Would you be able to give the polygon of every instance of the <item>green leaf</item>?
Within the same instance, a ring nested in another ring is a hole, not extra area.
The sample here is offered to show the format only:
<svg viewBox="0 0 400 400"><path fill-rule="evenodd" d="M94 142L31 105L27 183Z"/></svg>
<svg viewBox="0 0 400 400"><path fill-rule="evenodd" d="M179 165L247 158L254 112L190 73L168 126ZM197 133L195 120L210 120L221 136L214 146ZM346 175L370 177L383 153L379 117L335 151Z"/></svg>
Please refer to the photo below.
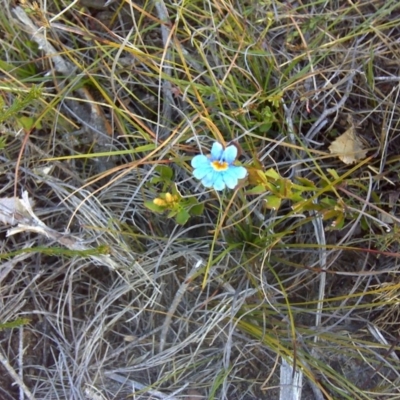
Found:
<svg viewBox="0 0 400 400"><path fill-rule="evenodd" d="M247 191L246 192L247 195L256 195L261 194L266 192L266 189L264 185L259 185Z"/></svg>
<svg viewBox="0 0 400 400"><path fill-rule="evenodd" d="M3 150L6 146L6 138L4 137L0 137L0 150Z"/></svg>
<svg viewBox="0 0 400 400"><path fill-rule="evenodd" d="M177 185L175 184L173 184L171 190L173 195L177 195L179 200L179 201L183 198L181 194L178 189Z"/></svg>
<svg viewBox="0 0 400 400"><path fill-rule="evenodd" d="M169 181L172 179L173 175L173 171L171 167L163 165L160 165L155 168L155 169L160 175L161 179L162 177L164 181Z"/></svg>
<svg viewBox="0 0 400 400"><path fill-rule="evenodd" d="M197 204L198 204L198 202L196 198L194 197L190 197L186 199L184 203L184 206L193 206Z"/></svg>
<svg viewBox="0 0 400 400"><path fill-rule="evenodd" d="M144 145L136 147L132 150L131 149L131 153L138 153L151 151L155 149L155 144L148 144Z"/></svg>
<svg viewBox="0 0 400 400"><path fill-rule="evenodd" d="M265 204L266 208L274 210L278 210L280 208L282 200L280 197L274 195L270 195L265 197Z"/></svg>
<svg viewBox="0 0 400 400"><path fill-rule="evenodd" d="M21 80L29 80L30 78L34 78L36 74L37 75L38 71L34 63L30 63L26 63L21 66L17 67L14 66L13 70L11 71L12 75ZM37 44L34 42L27 41L28 47L31 47L33 51L36 51ZM31 46L29 46L29 43L31 43Z"/></svg>
<svg viewBox="0 0 400 400"><path fill-rule="evenodd" d="M181 209L173 209L172 211L171 209L167 215L167 218L172 218L174 217L181 212Z"/></svg>
<svg viewBox="0 0 400 400"><path fill-rule="evenodd" d="M271 124L276 121L275 115L269 106L266 106L262 111L262 115L264 123L265 124L273 125Z"/></svg>
<svg viewBox="0 0 400 400"><path fill-rule="evenodd" d="M336 218L337 218L338 214L343 214L335 210L328 210L324 212L322 212L322 219L325 220Z"/></svg>
<svg viewBox="0 0 400 400"><path fill-rule="evenodd" d="M153 203L153 201L145 201L144 204L145 207L152 211L157 213L161 213L165 211L165 207L159 206Z"/></svg>
<svg viewBox="0 0 400 400"><path fill-rule="evenodd" d="M296 192L295 193L294 192L290 198L290 200L296 203L303 201L304 199L301 194L302 193Z"/></svg>
<svg viewBox="0 0 400 400"><path fill-rule="evenodd" d="M25 93L14 100L12 104L7 108L1 107L0 112L0 122L6 121L11 117L16 116L23 110L27 107L32 105L33 101L40 98L42 92L41 88L36 86L32 86L27 94ZM18 117L22 120L28 118L32 119L34 117ZM28 125L33 126L32 122L29 122ZM20 124L25 127L22 123Z"/></svg>
<svg viewBox="0 0 400 400"><path fill-rule="evenodd" d="M267 177L266 176L264 172L260 169L262 167L249 167L247 168L248 174L248 179L251 185L264 185L268 183Z"/></svg>
<svg viewBox="0 0 400 400"><path fill-rule="evenodd" d="M0 59L0 70L2 70L6 72L10 72L11 70L15 69L15 65L13 65L5 61Z"/></svg>
<svg viewBox="0 0 400 400"><path fill-rule="evenodd" d="M268 169L265 173L265 176L269 178L271 178L275 180L277 180L281 177L280 176L273 168Z"/></svg>
<svg viewBox="0 0 400 400"><path fill-rule="evenodd" d="M259 127L259 131L260 133L264 133L268 132L271 128L272 127L272 123L270 122L264 122L266 123L262 123Z"/></svg>
<svg viewBox="0 0 400 400"><path fill-rule="evenodd" d="M199 216L203 214L204 208L204 203L202 203L200 204L194 205L190 210L190 214L194 216Z"/></svg>
<svg viewBox="0 0 400 400"><path fill-rule="evenodd" d="M306 178L300 177L295 177L295 180L300 183L302 186L295 185L294 186L295 188L301 190L303 186L305 188L317 189L314 183L314 182Z"/></svg>
<svg viewBox="0 0 400 400"><path fill-rule="evenodd" d="M164 183L164 180L160 177L153 177L152 179L151 177L150 183L151 181L151 185L155 185L159 183Z"/></svg>
<svg viewBox="0 0 400 400"><path fill-rule="evenodd" d="M295 212L300 213L306 211L321 211L323 208L321 205L313 203L314 202L307 201L303 199L303 201L301 201L292 205L292 208Z"/></svg>
<svg viewBox="0 0 400 400"><path fill-rule="evenodd" d="M335 180L339 180L340 178L340 177L336 171L335 169L328 168L327 171Z"/></svg>
<svg viewBox="0 0 400 400"><path fill-rule="evenodd" d="M274 95L268 97L268 99L272 104L275 108L278 108L283 96L283 93L278 93Z"/></svg>
<svg viewBox="0 0 400 400"><path fill-rule="evenodd" d="M35 125L35 119L32 117L22 116L17 119L20 125L24 130L28 131L32 129ZM37 126L35 127L40 129L40 123L39 126Z"/></svg>
<svg viewBox="0 0 400 400"><path fill-rule="evenodd" d="M8 329L17 328L23 325L25 325L29 323L30 321L30 319L26 318L18 318L13 321L2 323L0 325L0 331L4 329Z"/></svg>
<svg viewBox="0 0 400 400"><path fill-rule="evenodd" d="M293 186L292 182L288 179L282 178L277 182L276 186L280 186L276 188L279 189L279 195L281 198L290 199L291 199L293 194L292 191L292 186Z"/></svg>
<svg viewBox="0 0 400 400"><path fill-rule="evenodd" d="M320 204L324 206L324 205L327 206L331 207L337 205L337 200L332 198L326 197L324 197L320 200Z"/></svg>
<svg viewBox="0 0 400 400"><path fill-rule="evenodd" d="M340 213L337 217L335 221L333 221L331 225L331 229L333 229L338 230L343 228L345 221L345 217L344 213Z"/></svg>
<svg viewBox="0 0 400 400"><path fill-rule="evenodd" d="M189 220L190 216L189 212L187 210L183 209L176 215L176 219L175 219L178 224L183 225Z"/></svg>
<svg viewBox="0 0 400 400"><path fill-rule="evenodd" d="M362 217L361 217L360 221L360 225L362 229L362 230L367 231L371 230L370 229L370 228L369 224L367 220L364 216Z"/></svg>

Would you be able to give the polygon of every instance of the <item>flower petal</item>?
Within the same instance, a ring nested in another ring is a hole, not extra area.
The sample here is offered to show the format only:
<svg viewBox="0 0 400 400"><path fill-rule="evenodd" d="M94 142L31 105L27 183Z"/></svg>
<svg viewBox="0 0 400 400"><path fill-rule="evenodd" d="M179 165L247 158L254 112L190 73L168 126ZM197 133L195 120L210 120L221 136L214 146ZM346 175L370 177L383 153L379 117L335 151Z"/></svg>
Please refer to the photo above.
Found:
<svg viewBox="0 0 400 400"><path fill-rule="evenodd" d="M247 171L244 167L236 166L230 166L228 170L223 172L223 178L225 183L228 188L233 189L237 186L238 182L238 180L243 178L247 175Z"/></svg>
<svg viewBox="0 0 400 400"><path fill-rule="evenodd" d="M229 164L232 164L235 160L237 156L237 150L236 146L232 145L229 145L224 151L222 156L224 160L225 161Z"/></svg>
<svg viewBox="0 0 400 400"><path fill-rule="evenodd" d="M202 180L202 184L206 187L208 188L213 186L215 181L217 178L218 173L214 172L216 171L211 171L210 173L205 176Z"/></svg>
<svg viewBox="0 0 400 400"><path fill-rule="evenodd" d="M224 190L226 185L225 184L223 177L223 173L218 173L214 182L213 187L215 190L219 191Z"/></svg>
<svg viewBox="0 0 400 400"><path fill-rule="evenodd" d="M193 176L198 179L200 180L203 179L206 175L214 173L212 167L208 165L209 166L202 166L193 170Z"/></svg>
<svg viewBox="0 0 400 400"><path fill-rule="evenodd" d="M192 167L195 168L199 168L203 166L208 165L210 164L210 160L205 155L199 154L201 155L196 155L196 156L192 158L191 163Z"/></svg>
<svg viewBox="0 0 400 400"><path fill-rule="evenodd" d="M241 166L231 166L230 169L232 169L235 174L235 175L237 178L238 179L242 179L246 177L248 173L246 168Z"/></svg>
<svg viewBox="0 0 400 400"><path fill-rule="evenodd" d="M221 160L224 150L223 151L223 146L218 142L214 142L212 146L211 153L211 160Z"/></svg>
<svg viewBox="0 0 400 400"><path fill-rule="evenodd" d="M234 172L230 169L223 173L223 179L225 183L228 188L233 189L237 186L238 182L238 180Z"/></svg>

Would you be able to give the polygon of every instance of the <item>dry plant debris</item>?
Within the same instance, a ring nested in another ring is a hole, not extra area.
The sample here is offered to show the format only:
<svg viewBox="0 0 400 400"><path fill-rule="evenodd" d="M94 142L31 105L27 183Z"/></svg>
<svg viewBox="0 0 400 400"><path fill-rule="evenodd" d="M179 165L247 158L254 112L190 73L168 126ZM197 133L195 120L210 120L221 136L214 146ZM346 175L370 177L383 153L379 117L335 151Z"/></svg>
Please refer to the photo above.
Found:
<svg viewBox="0 0 400 400"><path fill-rule="evenodd" d="M102 1L85 0L19 1L0 0L0 261L0 399L77 400L167 399L266 400L377 400L400 398L399 331L399 223L397 218L399 177L400 7L398 0L286 2L250 0L193 0L181 3L172 0ZM213 142L238 146L238 156L233 162L250 172L232 192L205 190L193 176L191 161L196 154L209 154ZM353 126L331 144L328 139L333 130L341 132L340 115L351 114L364 126L362 139ZM364 162L368 148L381 149L368 165ZM389 228L379 220L392 215ZM165 208L148 208L155 200ZM328 146L335 159L325 157Z"/></svg>
<svg viewBox="0 0 400 400"><path fill-rule="evenodd" d="M342 134L333 141L329 147L330 152L337 157L346 164L352 164L365 158L367 154L367 151L361 139L357 135L353 126L349 128Z"/></svg>

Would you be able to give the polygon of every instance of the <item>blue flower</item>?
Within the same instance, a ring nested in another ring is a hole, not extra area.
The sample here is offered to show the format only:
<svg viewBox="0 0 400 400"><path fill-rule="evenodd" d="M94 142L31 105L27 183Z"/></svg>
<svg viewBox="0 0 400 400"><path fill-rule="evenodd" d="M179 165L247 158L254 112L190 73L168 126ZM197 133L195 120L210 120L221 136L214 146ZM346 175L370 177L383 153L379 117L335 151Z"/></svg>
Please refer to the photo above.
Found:
<svg viewBox="0 0 400 400"><path fill-rule="evenodd" d="M212 187L216 190L220 191L226 188L234 189L237 185L239 179L243 179L247 174L246 168L239 166L234 166L233 163L235 161L237 154L237 148L233 145L228 146L225 150L220 143L215 142L212 147L210 156L198 155L192 159L191 164L194 169L193 173L194 177L202 181L202 184L206 187Z"/></svg>

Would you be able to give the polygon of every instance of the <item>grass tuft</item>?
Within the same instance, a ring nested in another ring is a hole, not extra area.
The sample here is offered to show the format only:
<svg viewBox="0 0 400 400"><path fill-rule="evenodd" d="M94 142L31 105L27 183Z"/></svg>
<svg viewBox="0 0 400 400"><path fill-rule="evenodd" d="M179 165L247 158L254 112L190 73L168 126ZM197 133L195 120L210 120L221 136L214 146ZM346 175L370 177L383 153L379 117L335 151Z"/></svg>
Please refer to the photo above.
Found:
<svg viewBox="0 0 400 400"><path fill-rule="evenodd" d="M6 399L117 399L134 396L139 399L368 399L399 398L399 236L399 70L400 6L396 0L287 2L265 1L96 1L10 2L2 0L0 18L0 183L0 299L0 397ZM246 167L248 174L234 190L217 191L205 187L192 174L191 158L200 153L207 155L215 141L238 148L236 164ZM359 157L346 147L342 154L329 151L333 143L353 136L361 148Z"/></svg>

